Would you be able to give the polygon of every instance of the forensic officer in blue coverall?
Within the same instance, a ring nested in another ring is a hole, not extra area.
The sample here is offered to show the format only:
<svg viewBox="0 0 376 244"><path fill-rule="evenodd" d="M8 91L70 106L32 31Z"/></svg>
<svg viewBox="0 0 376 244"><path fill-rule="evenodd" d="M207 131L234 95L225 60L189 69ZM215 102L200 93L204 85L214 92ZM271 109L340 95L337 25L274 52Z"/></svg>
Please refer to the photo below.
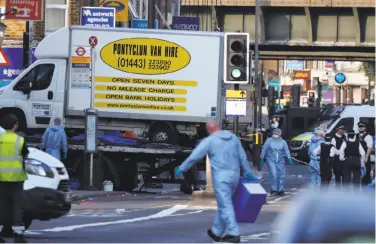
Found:
<svg viewBox="0 0 376 244"><path fill-rule="evenodd" d="M311 139L310 142L308 149L308 153L310 158L309 167L309 171L311 179L311 186L314 188L319 187L321 184L320 158L318 154L316 153L319 147L320 149L321 147L320 143L325 143L324 137L325 135L325 130L322 128L317 128L314 130L314 134Z"/></svg>
<svg viewBox="0 0 376 244"><path fill-rule="evenodd" d="M254 179L248 163L246 154L238 138L232 133L221 129L216 121L209 121L205 127L210 135L206 138L194 149L190 155L175 172L178 175L189 170L193 165L205 156L208 155L210 159L211 170L212 174L212 182L218 207L217 213L215 217L213 228L208 230L208 236L217 242L240 243L240 233L238 224L236 220L232 199L239 181L241 167L249 179Z"/></svg>
<svg viewBox="0 0 376 244"><path fill-rule="evenodd" d="M260 162L261 168L266 160L267 165L269 173L269 180L271 188L271 194L277 194L281 196L284 195L285 168L285 157L287 157L291 166L293 164L288 147L288 146L285 140L281 138L282 133L281 129L277 128L273 130L273 137L268 138L262 148L262 151L260 157Z"/></svg>
<svg viewBox="0 0 376 244"><path fill-rule="evenodd" d="M67 153L68 147L66 134L64 130L60 125L61 123L61 119L59 118L55 118L54 123L54 125L47 128L42 137L42 140L40 146L41 149L45 149L47 153L59 160L61 160L61 151L63 152L63 156L64 160L67 156Z"/></svg>

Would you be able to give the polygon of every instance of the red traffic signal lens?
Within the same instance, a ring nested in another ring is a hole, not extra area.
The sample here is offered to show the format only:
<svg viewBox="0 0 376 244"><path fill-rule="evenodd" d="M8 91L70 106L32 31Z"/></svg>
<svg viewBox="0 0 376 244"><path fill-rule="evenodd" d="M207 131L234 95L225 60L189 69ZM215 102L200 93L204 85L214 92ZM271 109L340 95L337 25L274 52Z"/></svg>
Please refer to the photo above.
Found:
<svg viewBox="0 0 376 244"><path fill-rule="evenodd" d="M232 42L230 47L233 52L242 52L244 48L244 46L243 42L239 41L241 40L237 40Z"/></svg>

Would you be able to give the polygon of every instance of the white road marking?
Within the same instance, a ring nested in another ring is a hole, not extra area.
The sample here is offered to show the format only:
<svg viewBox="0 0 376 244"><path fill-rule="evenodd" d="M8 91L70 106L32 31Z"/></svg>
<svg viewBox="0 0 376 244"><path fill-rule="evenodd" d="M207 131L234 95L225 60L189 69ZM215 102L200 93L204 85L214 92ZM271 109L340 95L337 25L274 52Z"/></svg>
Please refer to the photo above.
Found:
<svg viewBox="0 0 376 244"><path fill-rule="evenodd" d="M170 215L171 217L174 216L183 216L193 214L200 213L204 211L205 210L199 210L197 211L184 213L182 214L176 214Z"/></svg>
<svg viewBox="0 0 376 244"><path fill-rule="evenodd" d="M292 195L285 195L287 196L280 197L275 199L271 201L267 201L268 204L272 204L279 201L290 197Z"/></svg>
<svg viewBox="0 0 376 244"><path fill-rule="evenodd" d="M83 228L92 227L105 226L110 225L121 224L137 222L147 220L166 217L170 216L176 212L180 210L184 209L188 207L187 205L177 205L167 209L163 210L156 214L144 217L140 217L131 219L119 220L117 221L101 222L86 224L76 225L61 227L57 227L49 229L42 230L38 230L38 231L51 232L55 232L70 231Z"/></svg>
<svg viewBox="0 0 376 244"><path fill-rule="evenodd" d="M29 232L28 230L24 232L24 234L29 235L41 235L42 233L30 231Z"/></svg>

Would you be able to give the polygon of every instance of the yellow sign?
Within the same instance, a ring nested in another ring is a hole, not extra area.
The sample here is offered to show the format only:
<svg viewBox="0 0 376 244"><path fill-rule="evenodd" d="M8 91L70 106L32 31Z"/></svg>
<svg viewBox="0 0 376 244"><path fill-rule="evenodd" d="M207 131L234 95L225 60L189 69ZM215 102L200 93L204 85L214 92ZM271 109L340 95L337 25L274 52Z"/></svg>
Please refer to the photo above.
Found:
<svg viewBox="0 0 376 244"><path fill-rule="evenodd" d="M226 90L226 98L241 98L246 99L246 90Z"/></svg>
<svg viewBox="0 0 376 244"><path fill-rule="evenodd" d="M186 111L186 107L184 106L161 105L143 104L123 103L117 103L99 102L95 102L93 106L97 108L118 109L124 109L145 110L152 110L163 111L178 112L182 112Z"/></svg>
<svg viewBox="0 0 376 244"><path fill-rule="evenodd" d="M102 7L115 8L116 12L116 16L115 20L118 22L127 22L129 21L128 16L129 7L128 4L128 0L100 0L99 7Z"/></svg>
<svg viewBox="0 0 376 244"><path fill-rule="evenodd" d="M186 86L195 87L199 84L195 81L174 80L153 79L135 78L114 77L108 77L96 76L95 79L96 82L109 82L125 84L129 84L148 85L154 85L175 86Z"/></svg>
<svg viewBox="0 0 376 244"><path fill-rule="evenodd" d="M100 53L100 56L103 62L113 68L124 72L136 74L145 74L150 75L165 74L175 72L184 68L190 63L191 57L188 51L179 45L175 43L159 39L147 38L128 38L122 39L110 43L103 47Z"/></svg>
<svg viewBox="0 0 376 244"><path fill-rule="evenodd" d="M151 93L170 94L187 94L187 90L181 89L175 89L161 88L145 87L141 87L121 86L112 86L98 85L94 88L99 91L115 91L130 92L147 93Z"/></svg>
<svg viewBox="0 0 376 244"><path fill-rule="evenodd" d="M135 95L115 94L95 94L95 98L100 99L106 99L125 100L139 101L154 102L159 102L178 103L186 103L186 98L173 97L155 96L147 96Z"/></svg>
<svg viewBox="0 0 376 244"><path fill-rule="evenodd" d="M73 56L72 59L72 63L75 64L90 64L91 60L90 57L77 57Z"/></svg>

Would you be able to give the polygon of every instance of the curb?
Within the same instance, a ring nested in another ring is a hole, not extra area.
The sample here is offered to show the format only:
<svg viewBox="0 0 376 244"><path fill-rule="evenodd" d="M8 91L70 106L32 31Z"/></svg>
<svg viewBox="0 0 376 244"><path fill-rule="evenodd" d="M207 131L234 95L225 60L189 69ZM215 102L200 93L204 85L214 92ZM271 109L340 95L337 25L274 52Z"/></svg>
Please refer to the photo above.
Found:
<svg viewBox="0 0 376 244"><path fill-rule="evenodd" d="M100 198L112 196L126 195L130 194L126 192L109 192L100 191L96 192L86 193L78 195L74 195L74 192L72 198L72 202L80 201L82 200L86 200L90 197L96 198Z"/></svg>

